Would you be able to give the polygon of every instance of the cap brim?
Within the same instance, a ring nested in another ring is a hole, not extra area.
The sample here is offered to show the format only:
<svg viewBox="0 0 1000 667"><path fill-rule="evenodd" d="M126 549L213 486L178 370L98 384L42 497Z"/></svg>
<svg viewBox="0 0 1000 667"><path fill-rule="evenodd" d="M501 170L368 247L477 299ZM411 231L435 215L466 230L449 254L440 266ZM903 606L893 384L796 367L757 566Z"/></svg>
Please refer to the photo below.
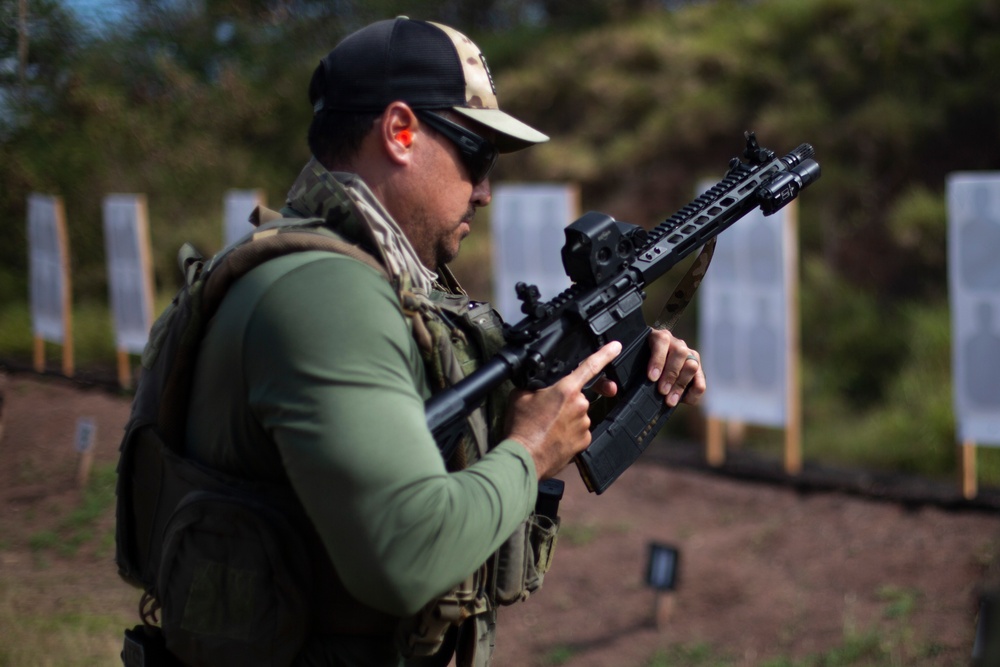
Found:
<svg viewBox="0 0 1000 667"><path fill-rule="evenodd" d="M549 137L510 115L498 109L473 108L462 106L456 106L451 109L461 114L476 122L492 129L497 133L494 143L500 153L507 153L517 151L549 140Z"/></svg>

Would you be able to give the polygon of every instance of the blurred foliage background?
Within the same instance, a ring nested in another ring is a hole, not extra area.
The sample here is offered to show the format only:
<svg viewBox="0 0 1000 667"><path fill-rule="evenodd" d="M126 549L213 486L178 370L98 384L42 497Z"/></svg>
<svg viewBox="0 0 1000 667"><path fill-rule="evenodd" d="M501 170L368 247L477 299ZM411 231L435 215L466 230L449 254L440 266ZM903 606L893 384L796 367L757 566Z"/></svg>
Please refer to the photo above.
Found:
<svg viewBox="0 0 1000 667"><path fill-rule="evenodd" d="M678 0L413 0L131 0L76 5L59 0L27 0L24 22L17 0L0 0L0 208L7 232L0 249L0 359L30 359L31 336L27 308L26 196L32 191L63 196L70 231L80 364L113 365L100 214L104 193L146 192L150 208L157 288L167 299L180 281L174 258L181 241L190 240L207 253L221 244L222 193L229 188L262 188L275 206L308 156L305 135L310 113L305 86L317 61L345 34L373 20L400 14L450 23L473 38L488 55L504 107L553 136L548 144L502 159L495 179L574 181L580 185L583 206L651 227L691 199L698 179L719 177L729 158L741 152L743 130L755 129L761 143L782 153L805 141L814 144L824 177L800 201L804 458L940 476L953 475L956 463L947 296L945 178L949 172L1000 169L1000 0L778 0L697 2ZM475 296L488 297L488 234L471 236L457 269ZM981 482L1000 482L998 450L981 450ZM780 446L780 436L751 430L751 444L766 449ZM686 316L680 334L696 342L695 316Z"/></svg>

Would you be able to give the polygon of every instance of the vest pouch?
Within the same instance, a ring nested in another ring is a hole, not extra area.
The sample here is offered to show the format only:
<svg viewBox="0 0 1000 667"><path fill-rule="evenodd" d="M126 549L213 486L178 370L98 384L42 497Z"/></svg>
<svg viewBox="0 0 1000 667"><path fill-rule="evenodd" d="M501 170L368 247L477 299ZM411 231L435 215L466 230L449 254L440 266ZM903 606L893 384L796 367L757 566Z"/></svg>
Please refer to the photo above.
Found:
<svg viewBox="0 0 1000 667"><path fill-rule="evenodd" d="M185 496L167 523L156 586L162 607L161 623L169 650L191 667L226 665L279 667L289 665L299 653L310 625L306 595L310 585L309 564L301 539L283 513L261 501L236 493L194 491Z"/></svg>
<svg viewBox="0 0 1000 667"><path fill-rule="evenodd" d="M525 600L542 585L545 573L550 569L560 523L560 519L533 513L499 549L497 555L496 582L496 601L504 606Z"/></svg>

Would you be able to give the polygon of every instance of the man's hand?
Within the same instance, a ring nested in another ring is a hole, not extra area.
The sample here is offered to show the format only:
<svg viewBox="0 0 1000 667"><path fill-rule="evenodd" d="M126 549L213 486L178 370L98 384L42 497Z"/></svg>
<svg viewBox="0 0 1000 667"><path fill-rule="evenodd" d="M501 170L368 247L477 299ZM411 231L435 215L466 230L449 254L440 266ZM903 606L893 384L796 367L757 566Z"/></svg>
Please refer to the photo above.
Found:
<svg viewBox="0 0 1000 667"><path fill-rule="evenodd" d="M683 403L696 405L706 391L707 385L705 376L701 367L699 353L690 347L681 339L674 337L669 331L652 329L648 337L651 353L647 373L648 380L658 383L658 389L665 397L666 404L671 407L676 406L683 396ZM604 396L614 396L618 390L616 384L608 379L603 378L594 383L593 390Z"/></svg>
<svg viewBox="0 0 1000 667"><path fill-rule="evenodd" d="M516 440L526 448L533 458L539 480L547 479L557 474L580 452L587 448L591 441L589 412L589 402L582 390L609 363L621 353L622 345L616 341L606 345L583 361L574 371L550 387L535 391L512 391L510 405L507 412L507 425L508 437Z"/></svg>
<svg viewBox="0 0 1000 667"><path fill-rule="evenodd" d="M648 368L648 377L650 381L657 382L660 393L664 394L667 406L674 407L684 396L684 402L691 405L697 404L707 389L706 379L700 363L700 354L691 348L681 339L674 337L669 331L653 329L648 339L651 347L651 356Z"/></svg>

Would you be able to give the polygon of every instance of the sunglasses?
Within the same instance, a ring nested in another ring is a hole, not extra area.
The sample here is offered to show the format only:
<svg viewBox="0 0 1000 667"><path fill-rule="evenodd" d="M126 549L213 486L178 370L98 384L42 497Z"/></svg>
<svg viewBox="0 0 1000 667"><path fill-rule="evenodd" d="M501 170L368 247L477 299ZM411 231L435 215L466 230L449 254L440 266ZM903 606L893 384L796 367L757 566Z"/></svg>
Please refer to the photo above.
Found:
<svg viewBox="0 0 1000 667"><path fill-rule="evenodd" d="M460 125L430 111L419 110L415 112L419 118L455 144L458 149L461 160L468 170L473 185L477 185L487 178L497 163L499 153L495 146L489 141Z"/></svg>

